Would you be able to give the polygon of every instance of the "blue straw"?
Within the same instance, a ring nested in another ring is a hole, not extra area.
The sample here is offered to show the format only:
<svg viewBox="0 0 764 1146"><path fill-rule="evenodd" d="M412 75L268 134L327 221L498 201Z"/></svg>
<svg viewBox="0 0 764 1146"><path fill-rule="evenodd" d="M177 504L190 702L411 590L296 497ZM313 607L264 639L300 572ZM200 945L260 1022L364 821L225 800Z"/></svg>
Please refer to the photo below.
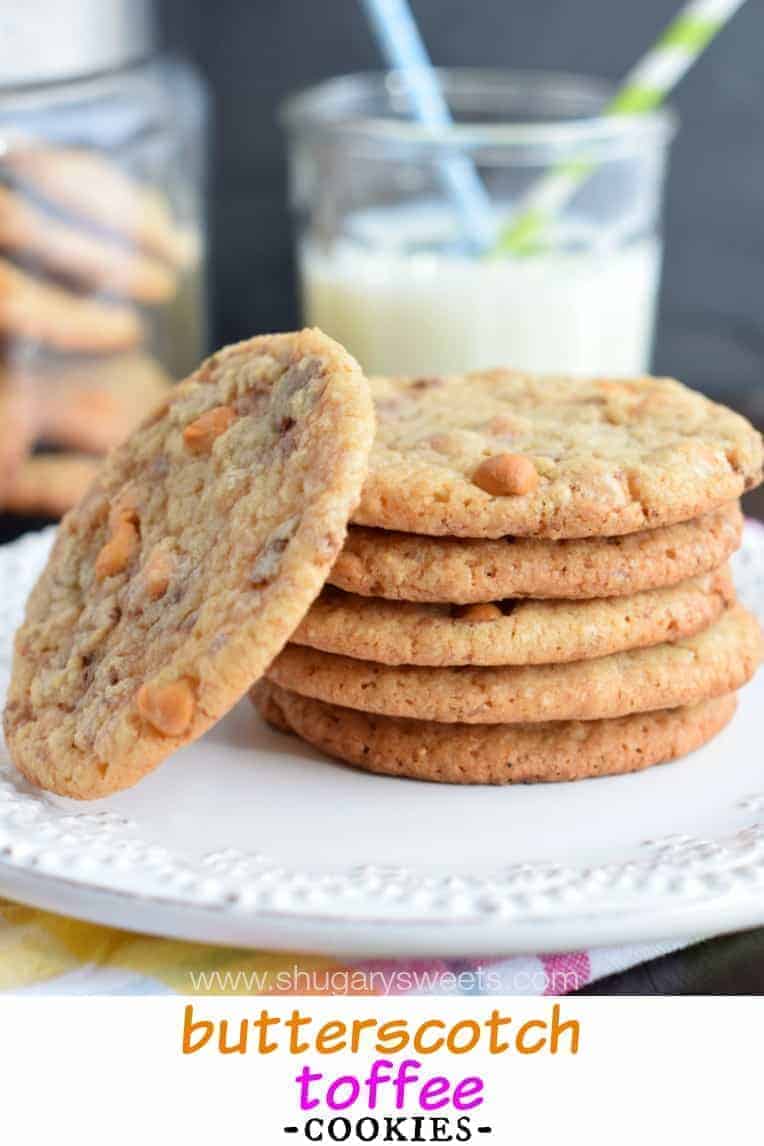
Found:
<svg viewBox="0 0 764 1146"><path fill-rule="evenodd" d="M361 0L388 65L404 74L417 119L427 127L441 128L454 125L452 118L407 0ZM490 246L495 238L491 202L473 163L464 155L455 152L441 159L438 165L443 183L459 214L465 234L472 245L482 250Z"/></svg>

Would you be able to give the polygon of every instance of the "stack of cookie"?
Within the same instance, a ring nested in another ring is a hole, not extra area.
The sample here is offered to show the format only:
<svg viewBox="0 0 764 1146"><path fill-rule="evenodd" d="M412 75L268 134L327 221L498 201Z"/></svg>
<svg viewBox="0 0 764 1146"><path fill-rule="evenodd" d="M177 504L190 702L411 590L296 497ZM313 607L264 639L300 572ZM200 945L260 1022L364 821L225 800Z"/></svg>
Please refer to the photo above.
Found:
<svg viewBox="0 0 764 1146"><path fill-rule="evenodd" d="M692 750L724 725L734 710L734 691L752 674L760 656L759 625L735 602L725 563L741 537L737 496L761 477L762 441L746 421L669 381L608 382L541 381L510 373L375 383L377 433L371 391L357 363L318 330L254 338L215 353L107 457L82 502L65 516L16 638L3 728L12 759L28 780L61 795L95 799L133 784L180 747L199 737L251 689L267 718L345 760L381 772L461 782L555 779L638 769ZM354 510L356 525L343 552L347 524Z"/></svg>
<svg viewBox="0 0 764 1146"><path fill-rule="evenodd" d="M122 439L165 390L170 379L146 349L176 301L180 279L195 259L194 244L179 229L159 194L132 181L105 158L82 149L20 145L7 151L0 163L0 334L3 346L0 368L0 507L12 511L57 514L75 503L95 473L98 457ZM199 349L194 341L189 354L195 359Z"/></svg>
<svg viewBox="0 0 764 1146"><path fill-rule="evenodd" d="M295 732L329 754L372 771L441 781L494 783L567 779L637 770L688 753L719 731L735 711L735 692L754 672L762 653L759 623L736 602L727 561L740 543L742 520L737 498L762 478L762 439L743 418L668 379L571 381L496 370L465 377L373 380L378 428L370 469L351 532L326 588L252 695L268 721Z"/></svg>

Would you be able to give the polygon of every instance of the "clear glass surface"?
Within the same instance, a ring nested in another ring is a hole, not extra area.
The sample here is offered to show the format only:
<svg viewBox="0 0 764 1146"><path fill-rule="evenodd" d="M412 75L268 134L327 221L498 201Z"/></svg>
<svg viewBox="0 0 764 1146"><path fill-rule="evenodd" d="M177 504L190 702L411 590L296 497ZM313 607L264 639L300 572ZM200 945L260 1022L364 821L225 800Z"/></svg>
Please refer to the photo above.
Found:
<svg viewBox="0 0 764 1146"><path fill-rule="evenodd" d="M649 366L661 261L660 213L668 147L676 126L669 111L617 118L602 114L613 89L599 81L557 74L452 70L438 73L455 122L452 127L429 129L413 120L407 77L401 74L349 76L333 80L292 98L282 111L289 138L291 198L296 220L303 317L342 341L370 372L407 373L458 371L502 365L544 371L620 374L642 373ZM531 249L511 254L477 246L465 229L463 212L443 169L454 163L469 163L483 188L490 232L498 237L551 173L585 169L585 177L574 178Z"/></svg>

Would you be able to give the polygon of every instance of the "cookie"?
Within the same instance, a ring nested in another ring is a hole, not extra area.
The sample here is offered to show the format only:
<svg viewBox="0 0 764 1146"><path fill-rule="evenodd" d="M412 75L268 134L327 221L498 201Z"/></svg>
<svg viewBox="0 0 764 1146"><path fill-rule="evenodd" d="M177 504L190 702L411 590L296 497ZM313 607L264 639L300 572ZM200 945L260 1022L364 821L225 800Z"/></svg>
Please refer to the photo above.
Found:
<svg viewBox="0 0 764 1146"><path fill-rule="evenodd" d="M126 296L146 305L156 305L169 301L175 293L177 277L167 264L105 237L92 235L36 208L17 193L0 186L0 247L53 273L69 279L87 290Z"/></svg>
<svg viewBox="0 0 764 1146"><path fill-rule="evenodd" d="M39 436L47 443L85 452L105 453L123 440L134 427L168 394L171 383L167 375L156 360L147 355L134 353L87 361L38 372L14 375L16 387L32 390L36 400Z"/></svg>
<svg viewBox="0 0 764 1146"><path fill-rule="evenodd" d="M411 379L375 379L373 384L378 424L370 471L354 521L359 524L422 534L496 538L511 534L555 539L618 535L683 521L718 508L762 480L762 438L744 418L669 379L597 380L534 376L506 369L460 376Z"/></svg>
<svg viewBox="0 0 764 1146"><path fill-rule="evenodd" d="M736 690L751 677L761 658L761 633L757 619L736 605L711 626L694 637L587 661L553 665L512 667L451 667L387 666L289 644L271 665L267 677L283 687L319 700L386 715L447 722L500 723L601 719L695 703Z"/></svg>
<svg viewBox="0 0 764 1146"><path fill-rule="evenodd" d="M572 780L638 771L686 755L708 741L728 723L735 711L735 696L730 694L689 706L607 720L530 724L449 724L373 715L300 696L263 680L253 690L252 697L263 718L280 730L294 732L308 743L331 756L374 773L456 784L498 784Z"/></svg>
<svg viewBox="0 0 764 1146"><path fill-rule="evenodd" d="M27 458L21 464L8 486L1 507L8 512L31 516L43 516L59 518L80 501L94 480L100 464L98 459L84 455L61 453L40 453Z"/></svg>
<svg viewBox="0 0 764 1146"><path fill-rule="evenodd" d="M58 351L103 352L131 349L139 344L142 338L141 324L136 312L125 305L100 302L37 279L0 257L0 334L42 343Z"/></svg>
<svg viewBox="0 0 764 1146"><path fill-rule="evenodd" d="M589 659L687 637L709 627L734 600L735 593L730 570L724 568L678 585L624 597L584 601L510 600L466 606L408 603L356 596L331 588L324 589L291 639L295 644L387 665L449 666L468 665L541 665Z"/></svg>
<svg viewBox="0 0 764 1146"><path fill-rule="evenodd" d="M670 585L720 567L738 548L742 539L743 517L737 502L733 502L712 513L677 524L618 537L555 541L508 537L495 540L432 537L353 526L328 580L335 586L355 594L409 601L466 604L511 597L582 599L617 596Z"/></svg>
<svg viewBox="0 0 764 1146"><path fill-rule="evenodd" d="M372 400L359 367L341 347L314 329L294 334L264 336L224 349L210 358L104 461L85 499L63 519L47 566L33 590L17 637L5 719L6 738L14 764L34 783L63 795L92 799L131 785L177 748L203 734L257 681L316 597L344 539L346 524L364 480L374 429Z"/></svg>
<svg viewBox="0 0 764 1146"><path fill-rule="evenodd" d="M196 246L191 237L176 226L165 199L159 192L138 183L103 156L84 149L46 146L13 147L3 157L3 167L19 183L57 208L123 237L177 266L189 265L197 256Z"/></svg>

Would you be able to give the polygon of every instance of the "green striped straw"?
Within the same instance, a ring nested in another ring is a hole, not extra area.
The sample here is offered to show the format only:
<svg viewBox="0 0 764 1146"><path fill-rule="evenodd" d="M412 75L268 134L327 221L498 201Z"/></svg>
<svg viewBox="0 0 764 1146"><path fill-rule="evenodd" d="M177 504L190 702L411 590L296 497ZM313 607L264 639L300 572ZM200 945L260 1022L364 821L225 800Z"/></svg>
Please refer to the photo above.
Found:
<svg viewBox="0 0 764 1146"><path fill-rule="evenodd" d="M654 45L629 73L603 113L608 116L638 115L657 108L686 73L716 35L746 0L689 0ZM518 255L531 253L541 245L543 233L563 206L594 169L594 164L583 156L577 160L570 160L551 170L522 199L511 220L502 230L492 253Z"/></svg>

